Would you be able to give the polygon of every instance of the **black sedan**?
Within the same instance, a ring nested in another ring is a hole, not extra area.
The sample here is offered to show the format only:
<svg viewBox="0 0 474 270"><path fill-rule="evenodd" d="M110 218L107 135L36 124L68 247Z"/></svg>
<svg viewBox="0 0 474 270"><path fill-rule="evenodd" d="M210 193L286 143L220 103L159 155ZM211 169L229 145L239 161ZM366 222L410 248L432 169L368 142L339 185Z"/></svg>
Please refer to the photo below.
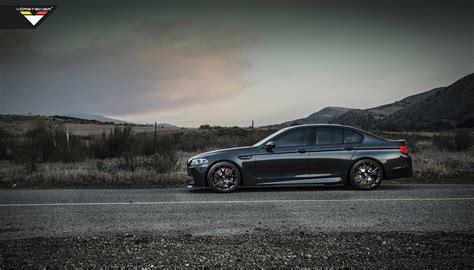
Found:
<svg viewBox="0 0 474 270"><path fill-rule="evenodd" d="M187 165L188 176L187 180L189 188L202 187L209 187L218 192L231 192L239 186L262 186L285 185L323 184L341 184L350 185L357 189L369 190L374 189L380 185L383 179L392 179L412 176L412 165L411 158L408 153L408 148L404 140L389 140L352 127L339 125L322 125L317 124L289 127L278 131L252 146L218 150L199 154L189 159Z"/></svg>

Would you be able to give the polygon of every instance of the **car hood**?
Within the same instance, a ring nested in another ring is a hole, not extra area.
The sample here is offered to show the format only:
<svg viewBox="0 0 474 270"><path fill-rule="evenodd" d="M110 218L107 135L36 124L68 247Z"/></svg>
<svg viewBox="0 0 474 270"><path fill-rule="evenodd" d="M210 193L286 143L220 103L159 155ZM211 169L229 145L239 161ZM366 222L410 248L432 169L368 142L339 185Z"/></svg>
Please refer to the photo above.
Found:
<svg viewBox="0 0 474 270"><path fill-rule="evenodd" d="M199 158L204 158L221 154L229 154L236 153L234 154L244 155L248 153L252 153L255 151L255 147L251 146L246 146L248 147L239 147L222 149L201 153L190 158L189 160Z"/></svg>

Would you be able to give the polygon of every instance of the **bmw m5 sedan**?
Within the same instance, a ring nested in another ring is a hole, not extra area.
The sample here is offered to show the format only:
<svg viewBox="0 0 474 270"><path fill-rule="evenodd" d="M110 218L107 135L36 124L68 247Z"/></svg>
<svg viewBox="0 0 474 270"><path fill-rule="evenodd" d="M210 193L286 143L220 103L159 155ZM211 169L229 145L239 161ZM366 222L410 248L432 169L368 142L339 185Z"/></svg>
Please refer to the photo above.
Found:
<svg viewBox="0 0 474 270"><path fill-rule="evenodd" d="M367 132L349 126L321 124L295 126L282 129L274 133L252 146L218 150L204 153L191 157L187 164L187 182L189 188L208 187L217 192L230 192L241 186L258 186L324 184L342 184L349 185L356 189L371 190L379 186L384 179L394 179L412 176L412 163L405 140L388 140Z"/></svg>

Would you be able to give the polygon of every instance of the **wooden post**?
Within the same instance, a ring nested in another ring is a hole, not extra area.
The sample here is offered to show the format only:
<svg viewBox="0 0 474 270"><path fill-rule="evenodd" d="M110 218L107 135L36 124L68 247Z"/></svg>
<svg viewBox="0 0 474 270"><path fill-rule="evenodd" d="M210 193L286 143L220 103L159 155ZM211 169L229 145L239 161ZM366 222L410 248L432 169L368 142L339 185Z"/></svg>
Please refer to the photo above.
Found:
<svg viewBox="0 0 474 270"><path fill-rule="evenodd" d="M254 132L255 134L254 125L254 120L252 120L251 131L251 136L252 144L255 143L255 139Z"/></svg>
<svg viewBox="0 0 474 270"><path fill-rule="evenodd" d="M157 123L155 120L154 129L154 152L156 155L157 147L156 148L157 141Z"/></svg>
<svg viewBox="0 0 474 270"><path fill-rule="evenodd" d="M67 149L69 149L69 140L70 142L69 136L69 132L66 132L66 137L67 145Z"/></svg>

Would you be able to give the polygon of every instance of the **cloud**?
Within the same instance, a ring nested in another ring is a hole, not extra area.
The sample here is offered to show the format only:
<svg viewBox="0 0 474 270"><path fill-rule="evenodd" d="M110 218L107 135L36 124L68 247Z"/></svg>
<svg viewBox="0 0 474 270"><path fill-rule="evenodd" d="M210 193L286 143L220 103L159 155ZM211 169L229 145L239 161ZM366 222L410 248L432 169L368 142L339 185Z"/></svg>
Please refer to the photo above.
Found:
<svg viewBox="0 0 474 270"><path fill-rule="evenodd" d="M193 27L192 22L168 22L157 20L143 20L131 29L122 33L102 34L96 32L84 37L88 42L72 48L42 48L40 39L25 34L16 32L8 33L0 46L10 49L10 56L1 60L0 67L2 84L1 89L0 113L19 113L31 111L37 113L91 112L118 115L136 114L162 111L194 104L211 103L234 95L245 87L243 75L249 63L241 56L240 49L245 45L237 34L222 31L217 28L207 29Z"/></svg>

